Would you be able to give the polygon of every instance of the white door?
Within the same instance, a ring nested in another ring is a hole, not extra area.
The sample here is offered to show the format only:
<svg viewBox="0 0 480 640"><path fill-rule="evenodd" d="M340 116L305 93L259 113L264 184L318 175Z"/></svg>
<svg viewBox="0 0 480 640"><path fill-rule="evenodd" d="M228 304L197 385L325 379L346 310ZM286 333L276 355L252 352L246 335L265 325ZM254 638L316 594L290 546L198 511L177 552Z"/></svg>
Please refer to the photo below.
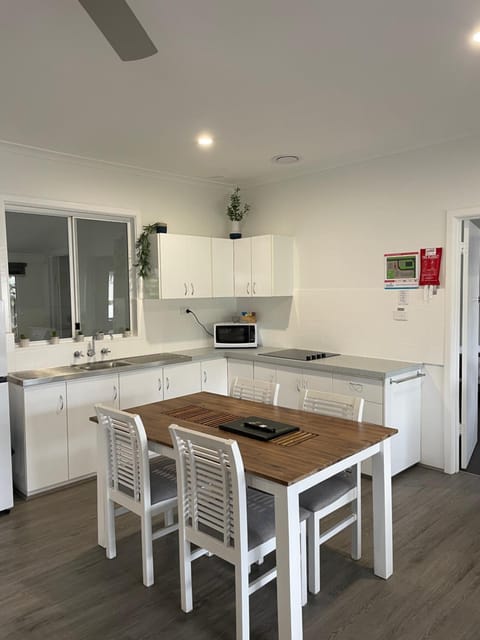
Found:
<svg viewBox="0 0 480 640"><path fill-rule="evenodd" d="M97 469L96 451L97 447L97 440L96 425L89 420L95 413L94 405L98 403L118 409L118 375L102 375L102 376L88 377L67 382L67 416L68 444L69 478L73 479L95 473Z"/></svg>
<svg viewBox="0 0 480 640"><path fill-rule="evenodd" d="M188 280L189 297L200 298L212 297L212 269L211 246L211 237L191 236L187 240Z"/></svg>
<svg viewBox="0 0 480 640"><path fill-rule="evenodd" d="M201 386L200 363L195 362L186 364L168 366L164 368L164 400L185 395L196 393L201 391Z"/></svg>
<svg viewBox="0 0 480 640"><path fill-rule="evenodd" d="M228 395L227 380L227 362L225 358L221 358L223 359L206 361L201 363L202 370L201 377L202 391L217 393L223 395Z"/></svg>
<svg viewBox="0 0 480 640"><path fill-rule="evenodd" d="M60 382L28 387L25 391L25 446L27 462L26 466L27 484L26 490L28 494L68 480L68 458L66 404L66 387L64 382Z"/></svg>
<svg viewBox="0 0 480 640"><path fill-rule="evenodd" d="M284 367L278 366L276 370L276 381L280 384L279 391L278 402L279 406L295 409L299 408L300 393L303 391L304 383L303 370L298 368Z"/></svg>
<svg viewBox="0 0 480 640"><path fill-rule="evenodd" d="M164 400L163 389L163 367L155 367L142 370L123 372L119 372L119 397L121 409L126 409Z"/></svg>
<svg viewBox="0 0 480 640"><path fill-rule="evenodd" d="M233 241L229 239L217 238L212 238L212 293L213 297L234 297L233 255Z"/></svg>
<svg viewBox="0 0 480 640"><path fill-rule="evenodd" d="M188 236L177 235L173 234L160 234L160 260L161 282L161 294L163 299L177 299L186 298L191 296L191 291L189 277L189 257Z"/></svg>
<svg viewBox="0 0 480 640"><path fill-rule="evenodd" d="M251 284L252 267L251 258L251 238L246 238L233 241L234 245L234 291L236 297L244 297L252 295Z"/></svg>
<svg viewBox="0 0 480 640"><path fill-rule="evenodd" d="M479 333L479 296L480 274L480 229L467 219L464 223L464 246L463 293L462 352L462 382L461 405L461 465L463 469L467 467L477 442L478 404L478 355Z"/></svg>
<svg viewBox="0 0 480 640"><path fill-rule="evenodd" d="M272 296L272 236L269 235L265 236L252 237L252 296Z"/></svg>

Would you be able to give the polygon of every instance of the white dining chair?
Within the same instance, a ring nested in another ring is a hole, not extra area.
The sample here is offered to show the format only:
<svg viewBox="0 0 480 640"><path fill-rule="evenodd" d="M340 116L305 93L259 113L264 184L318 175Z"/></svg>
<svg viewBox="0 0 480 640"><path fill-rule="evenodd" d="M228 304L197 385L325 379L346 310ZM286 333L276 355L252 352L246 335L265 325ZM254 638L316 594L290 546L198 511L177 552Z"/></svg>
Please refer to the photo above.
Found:
<svg viewBox="0 0 480 640"><path fill-rule="evenodd" d="M300 495L300 505L310 512L307 527L308 553L308 579L309 591L314 594L320 591L320 546L348 526L352 526L352 558L358 560L361 556L361 463L346 471L338 474L315 486ZM300 400L300 409L320 414L352 420L361 421L363 415L364 399L345 395L306 389L302 394ZM323 532L321 530L320 521L327 516L350 503L352 505L350 514Z"/></svg>
<svg viewBox="0 0 480 640"><path fill-rule="evenodd" d="M162 456L149 459L146 434L140 416L101 405L95 405L98 420L104 436L103 449L105 469L105 506L106 554L108 559L116 558L115 516L130 511L139 516L141 520L143 584L148 587L154 584L153 551L153 540L177 530L179 525L173 522L173 514L177 504L176 471L175 460ZM163 513L163 527L152 532L152 517Z"/></svg>
<svg viewBox="0 0 480 640"><path fill-rule="evenodd" d="M279 383L275 383L262 380L258 380L236 377L231 386L230 396L239 399L260 402L265 404L278 405L278 396L280 387Z"/></svg>
<svg viewBox="0 0 480 640"><path fill-rule="evenodd" d="M274 502L273 496L247 487L243 463L237 442L171 425L170 430L177 460L181 602L183 612L190 612L193 606L191 562L208 552L225 560L235 566L236 620L236 640L247 640L249 636L249 596L276 577L276 568L270 569L254 580L249 581L249 567L276 549ZM306 520L308 513L301 509L301 544L302 605L307 602L306 567ZM192 544L198 546L196 550L191 549Z"/></svg>

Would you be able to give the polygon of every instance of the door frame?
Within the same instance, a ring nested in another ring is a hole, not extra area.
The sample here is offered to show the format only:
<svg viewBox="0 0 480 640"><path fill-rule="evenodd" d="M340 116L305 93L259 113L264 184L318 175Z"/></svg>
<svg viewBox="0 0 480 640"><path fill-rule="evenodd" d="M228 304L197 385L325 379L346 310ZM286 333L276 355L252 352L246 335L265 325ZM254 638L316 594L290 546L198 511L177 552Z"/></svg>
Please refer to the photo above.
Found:
<svg viewBox="0 0 480 640"><path fill-rule="evenodd" d="M450 474L457 473L460 469L460 455L459 444L460 428L458 416L459 392L458 347L458 338L461 328L461 311L462 303L461 298L462 274L461 270L462 256L462 221L480 219L480 205L478 206L447 211L446 224L445 303L445 350L444 385L444 471Z"/></svg>

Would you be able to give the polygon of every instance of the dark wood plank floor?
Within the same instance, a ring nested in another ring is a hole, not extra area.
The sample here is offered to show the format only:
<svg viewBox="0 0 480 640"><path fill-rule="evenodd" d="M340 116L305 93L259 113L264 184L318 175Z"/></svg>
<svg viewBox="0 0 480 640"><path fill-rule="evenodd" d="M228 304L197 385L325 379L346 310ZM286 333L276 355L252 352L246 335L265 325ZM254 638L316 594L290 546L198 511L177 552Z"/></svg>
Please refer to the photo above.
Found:
<svg viewBox="0 0 480 640"><path fill-rule="evenodd" d="M156 584L148 590L142 586L140 544L135 516L122 516L118 521L118 557L109 561L96 543L95 484L91 482L26 502L18 501L10 515L0 517L0 637L4 640L73 640L234 639L234 589L232 569L216 558L201 558L194 566L194 612L187 615L180 612L176 535L155 541ZM338 536L322 549L322 592L303 609L305 640L478 640L480 636L480 477L464 473L451 476L416 467L394 479L394 576L385 582L372 574L370 481L364 480L364 555L358 563L349 559L349 533ZM274 582L251 597L252 640L271 640L277 638Z"/></svg>

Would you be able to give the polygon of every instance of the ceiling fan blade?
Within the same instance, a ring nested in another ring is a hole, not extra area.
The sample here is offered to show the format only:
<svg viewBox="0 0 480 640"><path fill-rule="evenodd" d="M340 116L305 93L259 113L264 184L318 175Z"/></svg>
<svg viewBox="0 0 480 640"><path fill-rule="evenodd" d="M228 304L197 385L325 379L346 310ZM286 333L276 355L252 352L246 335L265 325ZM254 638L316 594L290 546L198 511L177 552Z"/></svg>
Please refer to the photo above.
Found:
<svg viewBox="0 0 480 640"><path fill-rule="evenodd" d="M123 61L133 61L151 56L159 52L125 0L78 0L115 51Z"/></svg>

